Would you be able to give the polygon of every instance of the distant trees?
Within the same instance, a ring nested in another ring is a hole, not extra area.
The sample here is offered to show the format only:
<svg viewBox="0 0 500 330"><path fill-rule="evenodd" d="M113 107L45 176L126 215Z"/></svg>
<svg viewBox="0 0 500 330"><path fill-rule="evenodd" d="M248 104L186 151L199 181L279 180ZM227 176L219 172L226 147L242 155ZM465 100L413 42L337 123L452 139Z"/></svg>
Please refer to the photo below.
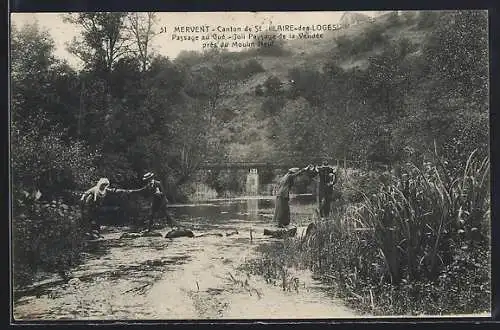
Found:
<svg viewBox="0 0 500 330"><path fill-rule="evenodd" d="M431 28L437 24L440 16L440 12L431 10L426 10L424 11L419 11L419 17L417 21L417 24L418 28L422 29Z"/></svg>
<svg viewBox="0 0 500 330"><path fill-rule="evenodd" d="M345 35L340 35L335 39L337 46L338 52L338 56L345 57L350 56L355 57L359 56L363 53L374 49L374 48L383 46L387 44L388 40L384 34L386 27L379 23L373 23L368 27L360 34L354 37L350 37Z"/></svg>
<svg viewBox="0 0 500 330"><path fill-rule="evenodd" d="M259 55L270 56L286 56L291 53L285 47L286 43L284 39L280 38L278 33L273 31L262 31L258 36L258 41L260 42L260 46L255 49L255 53Z"/></svg>
<svg viewBox="0 0 500 330"><path fill-rule="evenodd" d="M280 94L282 91L281 85L281 81L278 77L274 76L269 76L264 83L265 93L267 96Z"/></svg>
<svg viewBox="0 0 500 330"><path fill-rule="evenodd" d="M290 143L289 140L301 141L301 135L310 128L315 132L310 138L318 153L325 152L331 155L346 155L350 158L370 159L390 164L403 161L411 148L413 154L425 155L433 152L434 140L439 147L441 154L456 163L465 161L466 155L476 148L486 151L488 143L487 122L488 112L487 89L487 13L477 11L469 12L456 11L427 16L441 20L424 44L417 46L410 40L405 38L388 42L383 35L383 27L368 27L365 33L353 38L343 37L336 39L341 53L335 56L320 70L302 67L290 69L289 76L293 81L293 95L306 101L301 101L300 111L291 111L289 103L280 111L287 116L274 121L283 123L275 128L275 135L284 137L276 140L278 150L286 150L291 154L308 155L312 146ZM381 44L386 45L369 58L366 68L344 70L335 64L343 58L354 57ZM359 40L365 41L363 48L355 49ZM305 127L298 128L296 123L307 123ZM425 15L419 19L428 20Z"/></svg>

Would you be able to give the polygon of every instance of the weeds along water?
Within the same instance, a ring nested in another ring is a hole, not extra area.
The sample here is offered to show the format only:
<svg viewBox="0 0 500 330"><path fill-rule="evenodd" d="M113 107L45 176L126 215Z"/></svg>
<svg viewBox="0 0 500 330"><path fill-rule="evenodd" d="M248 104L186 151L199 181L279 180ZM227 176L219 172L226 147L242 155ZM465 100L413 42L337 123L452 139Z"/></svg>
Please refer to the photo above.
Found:
<svg viewBox="0 0 500 330"><path fill-rule="evenodd" d="M463 167L449 169L445 163L440 161L428 162L419 168L414 164L405 164L397 174L350 173L344 176L333 214L326 220L315 220L316 230L307 237L298 237L260 246L262 257L248 262L246 266L249 272L264 276L268 282L282 285L284 290L288 290L290 284L301 280L292 277L290 269L309 269L332 289L336 296L342 298L353 308L374 315L436 315L488 313L490 309L490 230L489 159L480 157L473 151ZM308 221L307 216L297 216L298 222Z"/></svg>

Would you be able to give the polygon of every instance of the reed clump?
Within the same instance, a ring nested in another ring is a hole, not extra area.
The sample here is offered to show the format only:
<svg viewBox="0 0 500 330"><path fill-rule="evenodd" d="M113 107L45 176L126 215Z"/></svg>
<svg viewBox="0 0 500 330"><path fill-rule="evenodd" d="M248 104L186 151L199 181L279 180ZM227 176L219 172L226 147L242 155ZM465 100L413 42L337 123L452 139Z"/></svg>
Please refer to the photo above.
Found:
<svg viewBox="0 0 500 330"><path fill-rule="evenodd" d="M262 267L268 273L279 273L271 270L286 267L307 267L324 281L329 283L336 294L365 312L377 315L413 315L466 314L490 311L490 165L488 157L482 157L474 150L462 167L450 168L444 160L436 157L420 166L410 163L405 164L395 173L384 175L384 180L379 181L377 192L368 195L360 188L357 193L363 197L359 200L338 205L330 219L316 222L316 230L305 238L295 239L278 253L269 247L264 252ZM345 188L354 189L349 183L349 178L344 178Z"/></svg>

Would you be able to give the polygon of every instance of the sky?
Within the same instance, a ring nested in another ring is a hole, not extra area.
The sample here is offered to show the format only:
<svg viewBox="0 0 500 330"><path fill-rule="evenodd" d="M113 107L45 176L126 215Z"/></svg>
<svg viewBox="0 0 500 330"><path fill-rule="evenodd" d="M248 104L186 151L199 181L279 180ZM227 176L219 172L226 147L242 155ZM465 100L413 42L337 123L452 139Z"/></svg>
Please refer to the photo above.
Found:
<svg viewBox="0 0 500 330"><path fill-rule="evenodd" d="M218 26L227 27L236 27L260 25L262 26L283 24L304 25L329 24L337 24L344 12L339 11L331 12L205 12L157 12L158 17L157 30L164 28L166 32L156 36L152 43L153 49L160 54L174 59L182 50L202 50L202 42L172 40L173 29L177 26L186 26L209 25L211 29ZM80 60L66 50L66 46L74 37L79 35L79 31L74 25L63 22L62 17L63 13L11 13L11 24L19 27L27 23L37 22L41 28L48 30L55 42L56 48L55 52L56 56L67 60L69 64L75 67L80 67ZM374 16L377 12L365 11L368 16ZM185 37L191 33L183 33Z"/></svg>

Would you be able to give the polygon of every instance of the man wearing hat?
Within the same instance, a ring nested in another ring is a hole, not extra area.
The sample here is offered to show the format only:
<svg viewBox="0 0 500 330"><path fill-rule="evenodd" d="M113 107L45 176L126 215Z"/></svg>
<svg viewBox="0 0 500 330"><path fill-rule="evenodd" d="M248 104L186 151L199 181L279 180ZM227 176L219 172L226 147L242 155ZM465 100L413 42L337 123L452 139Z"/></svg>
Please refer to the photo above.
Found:
<svg viewBox="0 0 500 330"><path fill-rule="evenodd" d="M315 168L311 165L310 165L302 169L296 168L290 168L286 174L281 178L277 185L277 192L276 202L273 220L278 222L279 227L284 227L290 224L290 219L289 196L290 190L294 183L296 177L307 171L311 171Z"/></svg>
<svg viewBox="0 0 500 330"><path fill-rule="evenodd" d="M155 173L149 172L143 175L143 181L148 184L144 187L147 191L152 197L151 214L148 224L148 231L151 231L154 220L158 213L162 211L166 215L168 225L171 226L175 225L175 221L171 218L167 210L167 204L168 202L164 192L164 189L160 181L154 179Z"/></svg>

